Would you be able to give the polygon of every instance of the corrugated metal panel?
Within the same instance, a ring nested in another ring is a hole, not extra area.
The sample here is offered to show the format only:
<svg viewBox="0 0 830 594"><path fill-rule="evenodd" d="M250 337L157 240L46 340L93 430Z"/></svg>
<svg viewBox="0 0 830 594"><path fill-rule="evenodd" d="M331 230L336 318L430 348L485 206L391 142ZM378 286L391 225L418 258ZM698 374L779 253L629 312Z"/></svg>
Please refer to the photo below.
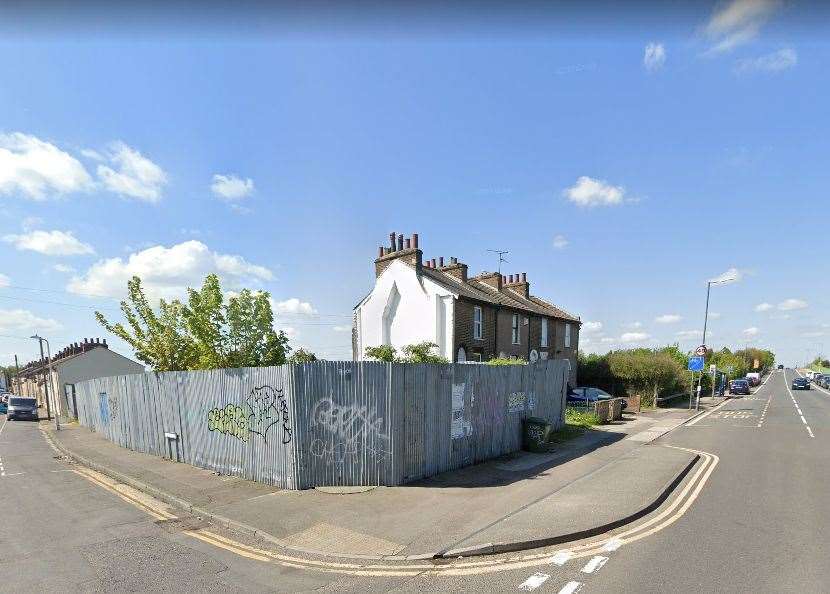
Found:
<svg viewBox="0 0 830 594"><path fill-rule="evenodd" d="M522 420L530 416L543 417L558 428L563 423L567 362L557 360L528 365L496 367L484 365L410 365L373 362L324 362L276 367L143 374L91 380L76 385L79 422L124 447L151 454L172 457L197 466L286 488L305 488L321 485L397 485L520 450ZM164 433L175 433L179 439L168 443Z"/></svg>

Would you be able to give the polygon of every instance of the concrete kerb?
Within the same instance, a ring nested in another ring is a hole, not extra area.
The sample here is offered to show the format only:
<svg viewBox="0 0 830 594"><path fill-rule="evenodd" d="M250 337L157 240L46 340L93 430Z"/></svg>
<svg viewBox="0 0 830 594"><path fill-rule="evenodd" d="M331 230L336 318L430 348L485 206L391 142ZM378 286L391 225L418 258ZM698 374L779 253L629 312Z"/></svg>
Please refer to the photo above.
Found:
<svg viewBox="0 0 830 594"><path fill-rule="evenodd" d="M701 458L697 455L671 479L657 497L641 509L623 518L582 531L538 539L511 542L487 543L449 550L411 555L360 555L314 550L289 545L275 536L249 525L206 510L187 501L73 452L50 435L52 429L41 425L40 429L46 439L53 448L69 459L160 500L187 513L207 519L221 526L260 538L284 550L306 555L325 558L401 562L432 560L447 560L453 558L508 553L556 545L592 537L636 521L659 508L682 482ZM666 432L667 433L694 417L689 418Z"/></svg>
<svg viewBox="0 0 830 594"><path fill-rule="evenodd" d="M666 485L656 498L643 508L623 518L580 531L546 538L500 543L488 543L449 550L434 557L438 559L448 559L463 556L475 556L508 553L557 545L581 540L597 536L631 523L653 512L663 504L677 487L683 481L700 459L700 455L695 455Z"/></svg>

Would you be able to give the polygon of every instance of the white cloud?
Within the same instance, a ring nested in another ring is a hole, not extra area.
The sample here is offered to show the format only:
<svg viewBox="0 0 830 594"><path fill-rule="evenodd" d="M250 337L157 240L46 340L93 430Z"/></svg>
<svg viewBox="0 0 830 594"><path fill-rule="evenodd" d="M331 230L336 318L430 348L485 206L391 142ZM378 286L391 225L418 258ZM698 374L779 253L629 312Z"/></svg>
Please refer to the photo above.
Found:
<svg viewBox="0 0 830 594"><path fill-rule="evenodd" d="M96 170L99 178L106 188L113 192L148 202L154 203L160 201L163 186L167 183L167 177L164 171L157 165L145 157L138 151L121 142L116 142L111 145L108 157L110 163L116 166L117 170L105 165L99 165Z"/></svg>
<svg viewBox="0 0 830 594"><path fill-rule="evenodd" d="M296 328L288 326L282 326L274 328L278 331L282 331L290 340L295 340L299 336L299 332Z"/></svg>
<svg viewBox="0 0 830 594"><path fill-rule="evenodd" d="M337 325L339 326L334 326L333 329L336 332L350 332L352 329L352 327L348 325Z"/></svg>
<svg viewBox="0 0 830 594"><path fill-rule="evenodd" d="M18 333L25 336L29 336L32 332L37 331L49 332L57 330L61 328L60 323L52 319L38 317L29 311L21 309L4 310L0 308L0 332L14 334Z"/></svg>
<svg viewBox="0 0 830 594"><path fill-rule="evenodd" d="M817 338L822 337L826 335L826 333L822 331L809 331L801 334L801 337L806 338Z"/></svg>
<svg viewBox="0 0 830 594"><path fill-rule="evenodd" d="M756 327L751 327L744 329L742 332L745 337L752 337L756 336L760 334L760 330Z"/></svg>
<svg viewBox="0 0 830 594"><path fill-rule="evenodd" d="M42 225L43 221L40 217L30 216L24 218L21 222L21 228L25 231L29 231L34 229Z"/></svg>
<svg viewBox="0 0 830 594"><path fill-rule="evenodd" d="M275 312L280 313L311 315L317 313L309 302L303 302L296 298L290 298L286 300L278 302L272 301L272 306Z"/></svg>
<svg viewBox="0 0 830 594"><path fill-rule="evenodd" d="M648 71L653 72L662 68L666 59L666 53L664 45L661 43L655 43L651 42L645 46L643 61L643 65Z"/></svg>
<svg viewBox="0 0 830 594"><path fill-rule="evenodd" d="M779 72L795 66L798 60L797 52L791 48L784 48L774 52L752 59L747 59L739 60L736 65L736 71L740 73L761 72Z"/></svg>
<svg viewBox="0 0 830 594"><path fill-rule="evenodd" d="M601 337L600 342L608 344L614 343L618 340L617 339L612 337Z"/></svg>
<svg viewBox="0 0 830 594"><path fill-rule="evenodd" d="M721 318L721 314L717 312L709 312L708 316L709 316L710 319L717 319Z"/></svg>
<svg viewBox="0 0 830 594"><path fill-rule="evenodd" d="M2 241L12 244L19 250L35 251L42 254L54 256L67 256L93 254L94 250L90 245L82 242L75 237L71 231L63 231L57 230L49 231L38 230L18 235L13 234L4 236Z"/></svg>
<svg viewBox="0 0 830 594"><path fill-rule="evenodd" d="M596 333L601 331L603 327L602 323L598 321L587 321L583 323L581 330L582 333Z"/></svg>
<svg viewBox="0 0 830 594"><path fill-rule="evenodd" d="M214 174L211 186L212 193L222 200L231 202L242 199L252 194L254 190L254 184L252 179L248 178L243 179L233 175L226 175Z"/></svg>
<svg viewBox="0 0 830 594"><path fill-rule="evenodd" d="M764 24L784 3L780 0L731 0L730 2L719 4L704 28L704 33L713 44L706 53L713 54L718 54L727 52L756 38Z"/></svg>
<svg viewBox="0 0 830 594"><path fill-rule="evenodd" d="M558 234L553 239L553 247L559 250L563 249L569 245L568 239L564 235Z"/></svg>
<svg viewBox="0 0 830 594"><path fill-rule="evenodd" d="M782 311L788 311L795 310L804 309L808 307L808 303L803 300L794 298L790 298L783 301L777 305L777 308Z"/></svg>
<svg viewBox="0 0 830 594"><path fill-rule="evenodd" d="M269 269L248 262L240 256L223 254L212 251L204 244L194 239L168 247L157 245L129 255L126 260L120 257L105 259L94 264L81 276L73 277L67 287L71 293L121 298L126 294L126 282L134 275L139 276L147 292L156 297L182 297L187 287L200 287L205 276L216 272L229 289L238 288L245 282L271 280L274 276Z"/></svg>
<svg viewBox="0 0 830 594"><path fill-rule="evenodd" d="M772 304L765 302L755 305L754 310L757 312L765 312L770 310L774 307Z"/></svg>
<svg viewBox="0 0 830 594"><path fill-rule="evenodd" d="M580 176L574 186L566 189L563 193L568 200L581 207L588 207L618 205L622 203L625 195L625 189L621 186L614 186L602 180L595 179L587 176Z"/></svg>
<svg viewBox="0 0 830 594"><path fill-rule="evenodd" d="M6 287L10 285L11 284L11 280L10 279L7 275L0 273L0 288Z"/></svg>
<svg viewBox="0 0 830 594"><path fill-rule="evenodd" d="M745 272L735 267L731 267L719 275L709 280L713 283L725 283L738 282L743 279Z"/></svg>
<svg viewBox="0 0 830 594"><path fill-rule="evenodd" d="M623 333L620 338L620 342L627 343L638 342L642 342L647 340L650 338L650 334L639 332L629 332L627 333Z"/></svg>
<svg viewBox="0 0 830 594"><path fill-rule="evenodd" d="M623 325L627 328L634 329L638 329L642 327L643 325L641 322L637 321Z"/></svg>
<svg viewBox="0 0 830 594"><path fill-rule="evenodd" d="M29 199L40 200L47 198L49 194L62 194L89 189L92 185L92 179L82 164L72 156L54 145L27 134L16 132L9 134L0 134L0 194L12 195L18 193Z"/></svg>
<svg viewBox="0 0 830 594"><path fill-rule="evenodd" d="M684 339L702 338L702 330L685 330L676 333L676 337Z"/></svg>
<svg viewBox="0 0 830 594"><path fill-rule="evenodd" d="M674 314L665 314L655 318L654 322L661 324L669 324L678 322L683 319L680 315Z"/></svg>
<svg viewBox="0 0 830 594"><path fill-rule="evenodd" d="M76 272L74 267L66 265L62 264L55 264L52 268L58 272L67 274Z"/></svg>

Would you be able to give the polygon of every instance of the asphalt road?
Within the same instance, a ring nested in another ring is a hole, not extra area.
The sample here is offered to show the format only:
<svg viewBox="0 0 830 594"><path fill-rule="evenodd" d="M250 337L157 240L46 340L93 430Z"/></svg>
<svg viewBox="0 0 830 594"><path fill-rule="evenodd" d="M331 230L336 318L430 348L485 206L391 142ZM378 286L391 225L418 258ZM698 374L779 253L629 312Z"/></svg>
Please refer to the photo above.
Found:
<svg viewBox="0 0 830 594"><path fill-rule="evenodd" d="M252 559L188 536L176 522L161 521L75 473L71 466L58 459L34 423L8 422L0 432L0 497L3 503L0 533L3 572L0 581L1 591L320 591L325 592L416 591L660 592L830 592L830 513L827 506L830 483L830 393L817 390L791 392L788 388L794 372L776 372L754 396L728 400L723 406L660 439L659 443L704 451L719 457L719 463L695 498L674 523L642 538L585 558L553 558L560 548L543 551L551 556L523 567L499 568L489 560L452 575L428 569L408 575L349 575L341 571L315 570Z"/></svg>

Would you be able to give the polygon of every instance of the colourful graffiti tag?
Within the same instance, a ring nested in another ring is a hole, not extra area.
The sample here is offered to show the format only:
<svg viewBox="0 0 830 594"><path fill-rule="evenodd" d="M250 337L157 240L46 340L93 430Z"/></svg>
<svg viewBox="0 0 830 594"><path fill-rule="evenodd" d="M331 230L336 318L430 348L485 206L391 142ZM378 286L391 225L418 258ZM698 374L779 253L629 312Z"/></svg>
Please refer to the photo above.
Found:
<svg viewBox="0 0 830 594"><path fill-rule="evenodd" d="M214 408L208 412L208 431L216 431L231 436L247 443L250 433L248 422L248 416L242 407L229 404L223 408Z"/></svg>
<svg viewBox="0 0 830 594"><path fill-rule="evenodd" d="M208 431L216 431L236 438L244 442L248 441L251 434L259 435L267 444L269 432L274 426L281 424L282 429L281 442L284 446L292 441L292 430L287 402L282 389L275 389L267 385L253 388L242 406L229 404L222 408L213 408L208 413Z"/></svg>

